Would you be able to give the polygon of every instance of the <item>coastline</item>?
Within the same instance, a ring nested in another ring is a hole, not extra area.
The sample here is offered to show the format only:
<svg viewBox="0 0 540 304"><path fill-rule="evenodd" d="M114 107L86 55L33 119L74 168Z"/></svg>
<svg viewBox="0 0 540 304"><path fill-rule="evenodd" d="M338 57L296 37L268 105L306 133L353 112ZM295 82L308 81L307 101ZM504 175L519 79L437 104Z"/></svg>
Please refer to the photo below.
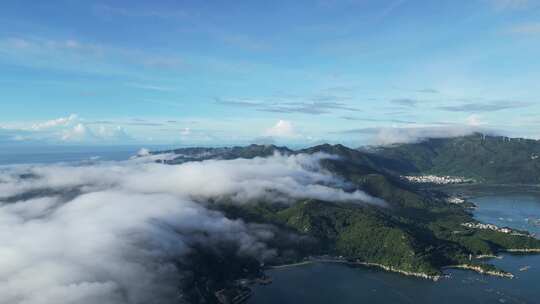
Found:
<svg viewBox="0 0 540 304"><path fill-rule="evenodd" d="M515 276L511 273L500 270L486 270L482 268L482 267L478 265L465 264L461 264L459 265L454 265L443 267L446 269L462 269L471 270L481 274L490 275L494 276L510 278L511 280Z"/></svg>
<svg viewBox="0 0 540 304"><path fill-rule="evenodd" d="M540 253L540 248L526 248L524 249L506 249L502 251L513 253Z"/></svg>
<svg viewBox="0 0 540 304"><path fill-rule="evenodd" d="M353 264L360 265L371 267L377 267L387 271L392 272L398 273L406 276L410 276L431 280L435 282L436 282L441 279L444 275L430 275L425 273L417 272L412 272L398 269L391 266L388 266L376 263L360 262L356 262Z"/></svg>
<svg viewBox="0 0 540 304"><path fill-rule="evenodd" d="M440 269L441 274L431 274L404 270L391 266L378 263L360 261L352 259L348 260L342 257L322 256L313 256L304 261L295 263L269 267L269 269L280 269L301 266L316 263L335 263L346 264L352 266L358 265L368 267L376 267L385 271L397 273L407 276L430 280L436 282L450 275L444 269L459 269L471 271L483 275L498 277L504 279L513 279L515 274L504 270L493 267L489 264L469 264L465 261L461 264L442 266ZM513 253L517 254L521 253L526 254L540 254L540 248L509 248L507 249L501 249L494 253L490 254L483 254L472 256L476 259L481 260L502 259L505 253L511 254ZM477 184L473 185L468 185L472 191L466 198L473 198L483 195L477 192L478 188L493 190L494 184ZM540 189L539 185L522 185L522 187L528 189L527 193L540 194ZM503 190L497 193L514 193L517 189L509 187L515 185L504 185ZM458 185L453 189L460 189L464 185Z"/></svg>
<svg viewBox="0 0 540 304"><path fill-rule="evenodd" d="M500 259L503 257L499 255L486 254L484 255L478 255L474 257L477 259Z"/></svg>
<svg viewBox="0 0 540 304"><path fill-rule="evenodd" d="M380 268L386 271L391 272L398 273L407 276L411 276L431 280L435 282L441 279L443 275L431 275L426 273L418 272L414 272L398 269L392 266L389 266L378 263L365 262L355 261L350 261L342 259L318 258L309 258L311 259L301 262L272 266L270 266L266 269L286 269L286 268L302 266L317 263L336 263L349 265L354 266L359 266L373 267Z"/></svg>
<svg viewBox="0 0 540 304"><path fill-rule="evenodd" d="M391 266L370 262L352 261L336 258L337 259L327 258L319 258L311 257L309 260L288 264L269 266L265 269L276 269L276 270L302 266L317 263L333 263L344 264L354 266L376 267L384 270L390 272L398 273L407 276L415 277L430 280L436 282L445 277L445 274L433 275L421 272L413 272L400 269ZM463 264L456 265L450 265L442 267L442 269L461 269L470 270L481 274L507 278L514 278L514 274L500 270L485 270L481 265ZM536 253L540 253L540 249L508 249L504 252L521 252L528 253L532 252ZM476 259L485 259L502 258L501 256L495 255L478 255Z"/></svg>
<svg viewBox="0 0 540 304"><path fill-rule="evenodd" d="M505 184L485 182L476 182L478 183L443 185L438 185L431 188L433 188L454 195L460 194L463 198L470 200L479 197L497 194L497 195L508 194L525 194L540 195L540 184Z"/></svg>
<svg viewBox="0 0 540 304"><path fill-rule="evenodd" d="M272 266L268 266L267 269L282 269L294 267L302 266L314 263L313 261L309 260L305 261L288 264L285 264Z"/></svg>

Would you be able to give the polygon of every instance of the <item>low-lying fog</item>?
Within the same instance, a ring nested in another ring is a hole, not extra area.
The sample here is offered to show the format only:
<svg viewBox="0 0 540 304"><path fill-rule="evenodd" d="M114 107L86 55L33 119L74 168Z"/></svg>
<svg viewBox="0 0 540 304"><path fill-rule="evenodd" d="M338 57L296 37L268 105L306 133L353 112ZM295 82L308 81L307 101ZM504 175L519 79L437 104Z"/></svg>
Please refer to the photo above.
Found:
<svg viewBox="0 0 540 304"><path fill-rule="evenodd" d="M300 198L384 204L381 200L360 191L343 191L349 188L343 181L320 167L319 161L330 156L322 154L286 156L276 155L266 158L203 161L172 166L153 162L150 157L118 162L98 162L80 165L66 164L0 167L0 303L50 304L63 303L169 303L178 298L178 282L183 275L175 263L192 250L194 244L210 246L216 242L229 242L238 248L238 254L252 256L262 261L276 253L265 244L273 235L272 229L226 218L222 213L208 209L204 202L209 199L226 198L237 204L248 204L256 199L284 203Z"/></svg>

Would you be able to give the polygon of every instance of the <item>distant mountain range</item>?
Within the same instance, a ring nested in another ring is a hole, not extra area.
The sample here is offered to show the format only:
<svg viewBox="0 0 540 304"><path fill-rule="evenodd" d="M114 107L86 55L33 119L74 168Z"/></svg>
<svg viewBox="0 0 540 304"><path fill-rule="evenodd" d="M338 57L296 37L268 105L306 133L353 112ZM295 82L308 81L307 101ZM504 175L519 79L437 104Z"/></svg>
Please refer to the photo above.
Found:
<svg viewBox="0 0 540 304"><path fill-rule="evenodd" d="M489 136L477 133L469 136L450 138L440 138L428 139L415 143L378 147L352 149L341 145L334 145L324 144L305 149L297 150L271 145L251 145L243 147L209 148L186 148L157 152L161 153L174 153L177 157L167 162L173 164L191 161L210 159L225 159L266 157L278 152L282 154L307 153L322 152L341 156L351 160L368 170L397 175L424 175L428 174L463 177L473 179L478 182L487 183L532 184L540 184L540 141L536 140L498 136Z"/></svg>
<svg viewBox="0 0 540 304"><path fill-rule="evenodd" d="M353 149L340 145L326 144L300 150L292 150L285 147L255 145L227 148L187 148L152 153L170 155L165 162L171 165L204 160L267 157L275 153L290 154L323 152L339 157L321 160L322 167L353 186L352 190L361 190L388 203L386 207L366 204L342 203L309 199L298 199L291 204L278 204L262 200L248 204L234 204L224 198L211 202L211 206L233 219L240 219L248 223L271 225L276 228L279 241L268 245L277 249L278 254L268 264L277 265L302 261L311 256L328 256L350 262L371 264L402 273L435 279L441 275L443 267L458 265L482 272L504 276L509 274L470 257L492 255L505 250L540 251L540 241L522 231L506 231L498 228L481 226L471 215L470 209L473 205L467 202L453 203L448 195L435 189L422 188L403 179L403 175L435 174L470 177L482 182L507 183L538 183L540 179L540 141L486 136L476 134L471 136L445 139L429 139L418 143L368 149ZM230 256L226 259L221 256L199 253L194 257L198 274L188 287L199 292L194 297L200 296L203 290L210 291L223 288L236 288L229 283L235 278L247 277L247 273L238 269L250 269L251 274L261 270L253 261ZM219 277L215 275L216 269L221 269ZM293 242L288 235L296 235ZM212 299L213 295L209 293L205 297Z"/></svg>
<svg viewBox="0 0 540 304"><path fill-rule="evenodd" d="M485 136L481 134L475 134L470 136L452 138L430 139L417 143L399 145L388 147L377 148L373 152L380 156L388 159L390 165L385 167L401 174L426 174L460 176L474 179L479 182L519 184L540 184L540 141L535 140L497 136Z"/></svg>

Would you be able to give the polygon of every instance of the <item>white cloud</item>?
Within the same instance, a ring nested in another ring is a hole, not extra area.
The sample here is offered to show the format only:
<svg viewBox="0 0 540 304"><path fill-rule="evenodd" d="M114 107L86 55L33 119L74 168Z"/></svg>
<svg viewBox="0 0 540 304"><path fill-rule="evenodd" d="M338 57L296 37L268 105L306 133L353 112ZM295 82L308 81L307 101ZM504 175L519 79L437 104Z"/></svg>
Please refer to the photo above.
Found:
<svg viewBox="0 0 540 304"><path fill-rule="evenodd" d="M257 230L239 220L229 220L220 213L208 209L195 199L229 197L236 203L247 203L254 198L283 201L287 197L303 197L333 200L364 201L380 204L381 201L360 191L346 192L336 187L345 186L342 181L319 168L319 160L328 156L320 154L312 156L304 155L288 156L276 155L270 158L240 159L228 161L208 161L172 166L157 164L141 158L125 162L104 162L84 166L50 165L4 167L0 171L0 237L2 244L0 248L0 304L41 304L72 303L83 304L106 303L177 303L178 285L184 273L176 265L186 263L185 254L192 251L194 244L209 246L225 242L236 245L238 255L249 255L262 260L274 254L264 243L273 237L272 231L263 227ZM40 192L41 196L35 197L22 195Z"/></svg>
<svg viewBox="0 0 540 304"><path fill-rule="evenodd" d="M428 138L448 138L471 135L476 132L485 132L487 131L474 125L465 126L452 125L454 126L416 127L390 128L378 128L372 141L376 144L383 145L402 143L409 143L421 141Z"/></svg>
<svg viewBox="0 0 540 304"><path fill-rule="evenodd" d="M78 123L73 127L62 132L61 140L63 141L76 142L88 141L96 138L94 134L84 125L82 123Z"/></svg>
<svg viewBox="0 0 540 304"><path fill-rule="evenodd" d="M210 160L202 162L191 162L174 166L155 165L154 160L161 158L168 158L175 155L164 155L151 155L149 159L142 157L129 162L109 163L85 167L56 166L32 167L31 172L35 175L45 177L39 180L22 180L16 185L0 184L0 196L18 195L33 188L49 188L60 189L80 187L105 188L121 183L121 187L128 191L151 193L169 193L182 197L200 197L204 198L230 196L237 202L245 203L253 199L266 196L270 200L291 198L311 198L336 201L357 200L377 203L376 199L371 201L358 192L344 192L341 188L345 186L344 182L319 167L320 159L333 157L325 154L283 156L278 154L267 158L225 160Z"/></svg>
<svg viewBox="0 0 540 304"><path fill-rule="evenodd" d="M101 125L98 129L97 132L97 139L103 141L128 141L133 139L127 132L124 128L120 126L112 127L112 128Z"/></svg>
<svg viewBox="0 0 540 304"><path fill-rule="evenodd" d="M265 131L264 134L266 136L278 137L287 138L291 138L298 137L298 134L297 134L293 125L290 121L283 120L279 120L275 125Z"/></svg>
<svg viewBox="0 0 540 304"><path fill-rule="evenodd" d="M151 155L150 151L148 151L150 150L146 148L142 148L137 152L137 156L140 157L146 157Z"/></svg>
<svg viewBox="0 0 540 304"><path fill-rule="evenodd" d="M67 117L63 117L56 119L50 120L32 125L31 129L34 130L38 131L42 130L61 126L65 126L69 125L74 122L79 118L76 114L72 114Z"/></svg>
<svg viewBox="0 0 540 304"><path fill-rule="evenodd" d="M109 127L101 125L95 130L90 129L86 124L81 123L77 123L74 127L63 131L62 136L62 141L73 142L84 142L88 143L105 142L121 142L132 141L133 139L126 131L122 126Z"/></svg>
<svg viewBox="0 0 540 304"><path fill-rule="evenodd" d="M191 129L188 127L185 128L181 130L181 135L185 137L185 136L189 136L191 133Z"/></svg>
<svg viewBox="0 0 540 304"><path fill-rule="evenodd" d="M97 123L92 122L88 122L75 114L64 117L30 124L26 123L20 123L9 128L3 128L2 133L9 134L8 140L15 141L24 141L28 142L37 141L49 143L70 142L88 143L109 142L125 142L134 140L122 126L115 126L101 125L94 127L88 127ZM109 123L109 121L104 121L104 123Z"/></svg>
<svg viewBox="0 0 540 304"><path fill-rule="evenodd" d="M483 121L482 120L480 115L476 114L471 114L473 115L468 116L466 120L468 126L477 127L482 125L486 125L487 123Z"/></svg>
<svg viewBox="0 0 540 304"><path fill-rule="evenodd" d="M248 232L243 222L228 220L218 213L208 210L197 204L164 194L127 193L119 189L104 190L83 194L68 202L63 202L60 198L52 197L28 200L14 204L3 205L0 209L0 237L4 240L1 248L0 275L2 279L0 303L18 304L89 303L175 303L182 274L174 264L175 260L189 252L191 243L201 242L210 244L219 240L237 243L240 251L251 252L264 251L264 245ZM197 241L196 234L207 235Z"/></svg>

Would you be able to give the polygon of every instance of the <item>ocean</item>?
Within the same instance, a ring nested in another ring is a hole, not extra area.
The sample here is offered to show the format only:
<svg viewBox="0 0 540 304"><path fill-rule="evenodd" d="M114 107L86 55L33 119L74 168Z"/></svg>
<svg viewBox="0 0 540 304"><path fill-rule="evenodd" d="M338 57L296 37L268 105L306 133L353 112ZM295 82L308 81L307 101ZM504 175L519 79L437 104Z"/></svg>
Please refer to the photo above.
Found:
<svg viewBox="0 0 540 304"><path fill-rule="evenodd" d="M160 145L149 146L135 145L127 145L125 146L4 146L0 147L0 165L35 164L46 164L64 162L71 163L92 160L115 160L113 161L125 160L134 155L143 147L152 150L165 150L173 147Z"/></svg>

